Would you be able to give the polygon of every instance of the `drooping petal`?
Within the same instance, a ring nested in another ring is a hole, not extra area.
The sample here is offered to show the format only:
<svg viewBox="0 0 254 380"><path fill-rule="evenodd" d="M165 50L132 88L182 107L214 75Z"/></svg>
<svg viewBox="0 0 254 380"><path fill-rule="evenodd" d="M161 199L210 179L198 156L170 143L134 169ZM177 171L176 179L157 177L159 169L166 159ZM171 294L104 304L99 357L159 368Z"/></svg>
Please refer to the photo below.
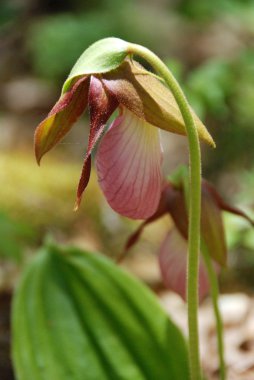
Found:
<svg viewBox="0 0 254 380"><path fill-rule="evenodd" d="M209 193L210 191L210 193L214 199L214 200L218 206L221 210L229 212L242 217L248 221L253 227L254 225L254 220L253 220L244 212L238 208L233 206L229 204L225 201L211 184L204 180L203 181L203 188L204 186Z"/></svg>
<svg viewBox="0 0 254 380"><path fill-rule="evenodd" d="M187 242L181 235L176 228L173 228L168 234L165 239L161 246L159 253L159 264L162 276L163 281L166 287L172 290L181 296L186 301L186 283L187 261L187 248L188 250ZM208 278L205 267L203 263L202 258L200 258L199 275L199 299L201 302L207 294L209 290L209 285Z"/></svg>
<svg viewBox="0 0 254 380"><path fill-rule="evenodd" d="M157 127L167 131L179 134L186 135L185 126L180 110L170 90L155 77L135 61L126 60L117 69L103 75L103 81L107 87L117 98L120 104L126 107L140 118ZM215 147L214 141L204 125L193 111L192 113L196 124L199 136L202 140Z"/></svg>
<svg viewBox="0 0 254 380"><path fill-rule="evenodd" d="M38 164L39 163L43 155L56 145L69 131L74 123L81 115L86 108L89 84L89 78L83 77L77 81L69 91L62 95L45 119L40 123L35 132L35 153Z"/></svg>
<svg viewBox="0 0 254 380"><path fill-rule="evenodd" d="M124 107L121 115L113 122L110 128L103 138L99 146L96 159L96 163L99 182L107 200L110 205L114 210L123 215L135 219L144 219L148 218L154 214L158 206L160 198L162 181L161 176L162 152L159 137L159 131L148 123L138 118Z"/></svg>
<svg viewBox="0 0 254 380"><path fill-rule="evenodd" d="M108 120L117 107L118 106L118 102L115 97L109 94L105 89L101 81L97 77L92 76L90 82L89 92L88 99L90 115L90 131L88 145L84 161L81 175L78 187L77 194L77 199L75 209L78 208L81 201L82 195L89 181L91 168L91 154L94 147L101 136Z"/></svg>

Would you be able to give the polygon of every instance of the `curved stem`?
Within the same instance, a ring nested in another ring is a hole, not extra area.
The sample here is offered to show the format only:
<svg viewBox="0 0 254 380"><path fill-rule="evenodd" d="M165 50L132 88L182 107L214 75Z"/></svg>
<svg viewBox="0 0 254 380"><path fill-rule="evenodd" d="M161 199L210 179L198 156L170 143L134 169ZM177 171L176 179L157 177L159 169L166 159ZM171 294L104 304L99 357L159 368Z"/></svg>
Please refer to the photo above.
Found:
<svg viewBox="0 0 254 380"><path fill-rule="evenodd" d="M226 380L226 370L224 358L224 352L223 329L223 324L218 304L219 290L217 278L209 253L206 246L201 242L202 249L202 253L205 263L211 289L211 294L216 324L217 339L218 351L220 366L220 380Z"/></svg>
<svg viewBox="0 0 254 380"><path fill-rule="evenodd" d="M165 81L173 94L181 112L184 121L189 144L189 154L190 172L189 179L190 183L189 194L189 206L188 257L187 280L188 327L189 329L189 352L190 372L192 380L201 380L201 371L199 353L198 318L198 273L199 261L200 239L201 185L201 155L198 135L189 104L180 86L172 74L167 67L156 55L146 48L135 44L129 44L129 53L138 55L146 60Z"/></svg>

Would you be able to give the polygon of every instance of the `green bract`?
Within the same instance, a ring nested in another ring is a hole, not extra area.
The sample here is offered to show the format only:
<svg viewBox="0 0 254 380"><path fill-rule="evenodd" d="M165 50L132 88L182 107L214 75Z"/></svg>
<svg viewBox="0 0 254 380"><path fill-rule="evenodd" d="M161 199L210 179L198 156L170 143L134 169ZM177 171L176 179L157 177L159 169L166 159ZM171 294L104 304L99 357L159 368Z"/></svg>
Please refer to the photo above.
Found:
<svg viewBox="0 0 254 380"><path fill-rule="evenodd" d="M112 70L118 67L123 61L128 54L128 48L129 44L125 41L117 38L107 38L100 40L93 44L87 49L83 53L78 60L72 69L68 78L65 82L63 86L62 93L65 93L69 88L72 81L77 77L83 75L98 74L107 72Z"/></svg>

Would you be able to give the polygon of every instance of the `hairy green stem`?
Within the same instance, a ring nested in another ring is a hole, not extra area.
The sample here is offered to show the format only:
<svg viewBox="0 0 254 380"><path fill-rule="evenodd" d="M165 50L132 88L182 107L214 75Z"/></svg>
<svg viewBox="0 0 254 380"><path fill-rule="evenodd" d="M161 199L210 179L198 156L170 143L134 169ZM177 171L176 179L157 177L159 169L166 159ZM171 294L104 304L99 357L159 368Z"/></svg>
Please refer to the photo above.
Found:
<svg viewBox="0 0 254 380"><path fill-rule="evenodd" d="M184 121L189 144L189 152L190 174L189 206L188 257L187 280L188 327L189 329L189 352L190 374L192 380L201 380L201 370L199 354L198 316L198 272L199 262L200 240L200 223L201 201L201 155L198 134L189 104L180 86L172 74L167 67L156 55L146 48L135 44L129 44L129 53L138 55L146 60L164 80L173 94L181 112Z"/></svg>
<svg viewBox="0 0 254 380"><path fill-rule="evenodd" d="M218 351L220 366L220 380L226 380L226 368L224 358L224 352L223 329L223 324L218 304L219 290L217 278L209 253L205 245L201 240L202 253L205 263L209 280L211 291L210 289L216 323L217 341Z"/></svg>

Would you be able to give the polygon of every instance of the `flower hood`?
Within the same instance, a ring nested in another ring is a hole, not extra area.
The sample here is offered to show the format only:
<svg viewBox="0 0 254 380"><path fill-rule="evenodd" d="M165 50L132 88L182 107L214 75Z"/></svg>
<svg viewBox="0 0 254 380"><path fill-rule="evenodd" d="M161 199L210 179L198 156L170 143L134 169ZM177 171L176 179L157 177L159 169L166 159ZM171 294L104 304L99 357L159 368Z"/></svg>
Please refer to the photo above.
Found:
<svg viewBox="0 0 254 380"><path fill-rule="evenodd" d="M141 65L125 57L117 67L105 72L101 71L87 74L88 70L82 75L82 69L74 70L64 85L61 97L45 119L38 126L35 133L35 152L38 164L44 154L54 147L70 130L75 122L88 106L90 115L90 132L89 139L77 192L76 209L79 205L84 191L89 181L91 166L91 153L101 138L98 150L96 164L100 184L109 204L113 209L123 215L136 219L146 219L154 213L158 206L161 190L161 174L162 152L158 131L162 129L174 133L185 135L185 126L179 109L170 90L153 74L144 69ZM213 141L205 127L193 112L200 138L213 146ZM106 123L117 108L120 114L106 131Z"/></svg>

